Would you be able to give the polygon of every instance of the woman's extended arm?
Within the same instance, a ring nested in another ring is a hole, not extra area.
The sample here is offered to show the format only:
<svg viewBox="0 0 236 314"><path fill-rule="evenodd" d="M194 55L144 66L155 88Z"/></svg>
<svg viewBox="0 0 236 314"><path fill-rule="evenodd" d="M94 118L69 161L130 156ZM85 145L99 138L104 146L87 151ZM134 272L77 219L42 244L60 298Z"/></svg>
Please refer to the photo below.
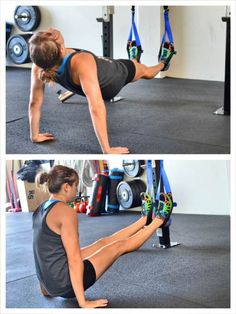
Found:
<svg viewBox="0 0 236 314"><path fill-rule="evenodd" d="M64 215L63 213L63 218L61 221L61 238L67 254L70 276L72 285L78 302L81 307L88 308L103 307L107 305L107 300L103 299L91 301L85 299L83 282L84 266L81 254L78 233L78 224L77 215L73 209L68 206L64 206L63 209Z"/></svg>
<svg viewBox="0 0 236 314"><path fill-rule="evenodd" d="M77 59L75 57L74 62L73 69L76 69L76 73L73 73L73 79L76 79L76 75L78 75L81 86L86 96L88 101L89 109L95 133L102 149L103 153L122 154L129 152L127 147L110 147L108 138L107 123L107 117L105 104L103 100L97 76L97 70L96 63L92 55L85 53L81 53Z"/></svg>
<svg viewBox="0 0 236 314"><path fill-rule="evenodd" d="M45 141L54 140L54 138L52 134L48 133L40 133L40 127L41 107L43 102L44 94L44 84L39 78L39 73L40 69L35 65L33 64L31 72L31 87L29 104L29 108L28 112L30 129L30 137L33 142L41 142Z"/></svg>

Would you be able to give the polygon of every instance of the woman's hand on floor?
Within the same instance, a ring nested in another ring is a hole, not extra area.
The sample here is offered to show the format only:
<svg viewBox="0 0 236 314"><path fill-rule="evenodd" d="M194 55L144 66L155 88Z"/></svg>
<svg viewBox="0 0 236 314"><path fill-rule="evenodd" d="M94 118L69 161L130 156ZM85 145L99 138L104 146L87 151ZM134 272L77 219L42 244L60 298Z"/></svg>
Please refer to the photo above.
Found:
<svg viewBox="0 0 236 314"><path fill-rule="evenodd" d="M54 136L52 134L48 133L39 133L38 135L33 137L32 141L36 143L44 142L47 141L51 141L55 140Z"/></svg>
<svg viewBox="0 0 236 314"><path fill-rule="evenodd" d="M126 147L110 147L109 150L108 150L103 153L108 154L129 154L129 149Z"/></svg>
<svg viewBox="0 0 236 314"><path fill-rule="evenodd" d="M108 300L106 299L99 299L97 300L92 300L94 301L86 300L85 301L82 305L79 306L82 308L91 308L106 307L108 303Z"/></svg>

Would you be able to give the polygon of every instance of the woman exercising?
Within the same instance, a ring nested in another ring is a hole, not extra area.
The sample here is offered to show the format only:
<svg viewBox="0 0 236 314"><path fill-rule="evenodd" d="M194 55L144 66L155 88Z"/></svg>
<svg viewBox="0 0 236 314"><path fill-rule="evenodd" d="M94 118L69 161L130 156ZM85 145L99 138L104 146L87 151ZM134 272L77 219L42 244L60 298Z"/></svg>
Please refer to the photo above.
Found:
<svg viewBox="0 0 236 314"><path fill-rule="evenodd" d="M93 125L95 132L103 153L116 154L130 153L127 147L111 147L108 138L106 111L104 100L109 100L116 96L123 87L130 82L134 82L140 79L152 79L161 71L168 69L169 63L173 55L172 51L164 48L161 58L161 62L154 66L148 67L139 63L134 58L133 61L121 59L117 60L96 56L92 53L87 51L65 48L63 37L59 31L51 28L46 32L39 32L32 36L29 42L30 55L33 63L31 75L31 88L29 106L30 137L33 142L41 142L54 140L54 136L49 133L40 133L40 113L43 102L44 90L45 83L54 81L58 83L67 89L80 95L86 96Z"/></svg>
<svg viewBox="0 0 236 314"><path fill-rule="evenodd" d="M51 194L50 199L40 205L33 215L33 250L35 262L36 272L40 285L42 294L46 296L70 298L76 297L80 307L88 308L105 307L108 303L108 299L90 300L86 300L84 291L93 285L112 264L122 255L136 250L142 246L160 226L166 223L170 216L172 209L166 209L165 202L161 203L158 209L152 209L148 206L149 209L144 209L141 218L132 224L110 236L102 238L94 243L85 247L80 247L78 229L78 217L76 213L67 203L73 200L77 194L78 176L76 170L63 166L56 166L51 169L49 173L39 173L36 178L36 183L40 186L46 186ZM151 222L147 226L147 221L151 209L153 211Z"/></svg>

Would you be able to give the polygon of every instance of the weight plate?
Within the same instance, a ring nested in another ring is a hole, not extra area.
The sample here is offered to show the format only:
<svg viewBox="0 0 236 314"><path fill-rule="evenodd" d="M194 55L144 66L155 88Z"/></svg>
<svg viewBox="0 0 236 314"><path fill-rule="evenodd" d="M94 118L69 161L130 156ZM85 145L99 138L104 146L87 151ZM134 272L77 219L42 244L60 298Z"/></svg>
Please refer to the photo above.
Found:
<svg viewBox="0 0 236 314"><path fill-rule="evenodd" d="M130 185L123 181L119 183L117 187L117 198L119 203L123 208L127 209L131 208L131 206L133 202L133 193L131 189Z"/></svg>
<svg viewBox="0 0 236 314"><path fill-rule="evenodd" d="M28 42L32 34L24 34L22 35L14 35L10 37L7 43L7 54L10 59L16 64L22 64L31 62L29 53L29 49Z"/></svg>
<svg viewBox="0 0 236 314"><path fill-rule="evenodd" d="M136 207L141 206L142 203L141 198L140 196L141 192L145 192L146 191L146 187L145 183L141 180L137 180L135 179L133 184L133 188L135 197L134 198L133 207Z"/></svg>
<svg viewBox="0 0 236 314"><path fill-rule="evenodd" d="M123 181L122 181L118 184L116 192L117 198L120 205L125 209L136 207L141 205L141 202L140 193L145 191L146 190L146 186L144 182L140 180L135 180L127 182Z"/></svg>
<svg viewBox="0 0 236 314"><path fill-rule="evenodd" d="M142 175L144 170L140 166L144 164L144 161L142 160L123 160L123 168L126 175L130 177L135 177L140 176Z"/></svg>
<svg viewBox="0 0 236 314"><path fill-rule="evenodd" d="M17 6L14 13L14 19L15 23L19 29L25 32L33 31L34 30L39 26L41 19L41 14L39 9L38 6Z"/></svg>

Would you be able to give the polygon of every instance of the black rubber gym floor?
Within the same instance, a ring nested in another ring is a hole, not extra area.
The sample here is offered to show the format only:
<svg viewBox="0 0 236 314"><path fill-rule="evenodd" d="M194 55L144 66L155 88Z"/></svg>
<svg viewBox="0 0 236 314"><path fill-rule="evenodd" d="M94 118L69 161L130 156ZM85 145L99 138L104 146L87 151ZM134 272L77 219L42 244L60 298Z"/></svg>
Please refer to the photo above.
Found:
<svg viewBox="0 0 236 314"><path fill-rule="evenodd" d="M87 299L108 298L110 308L230 308L230 216L187 215L177 214L172 218L171 235L172 241L179 241L182 245L166 250L152 247L153 243L157 244L158 240L155 234L137 251L120 257L94 285L86 291ZM75 299L50 298L42 296L39 291L39 286L35 273L32 249L32 242L31 213L6 214L6 308L74 308L78 307ZM80 240L82 246L87 245L104 236L108 235L133 222L140 217L139 213L124 212L115 216L89 217L80 213L79 220Z"/></svg>
<svg viewBox="0 0 236 314"><path fill-rule="evenodd" d="M127 85L119 94L125 98L121 101L116 103L107 103L108 125L111 146L128 146L131 153L148 154L230 154L230 116L217 116L212 113L223 105L223 83L220 82L166 78L164 79L155 79L148 81L143 80ZM30 84L30 69L7 68L6 112L6 152L10 154L53 153L65 154L69 153L86 154L94 154L101 153L92 125L85 97L75 96L63 104L57 99L56 92L61 88L57 85L46 88L44 105L42 111L41 132L52 132L58 140L48 143L34 144L30 142L27 114Z"/></svg>

